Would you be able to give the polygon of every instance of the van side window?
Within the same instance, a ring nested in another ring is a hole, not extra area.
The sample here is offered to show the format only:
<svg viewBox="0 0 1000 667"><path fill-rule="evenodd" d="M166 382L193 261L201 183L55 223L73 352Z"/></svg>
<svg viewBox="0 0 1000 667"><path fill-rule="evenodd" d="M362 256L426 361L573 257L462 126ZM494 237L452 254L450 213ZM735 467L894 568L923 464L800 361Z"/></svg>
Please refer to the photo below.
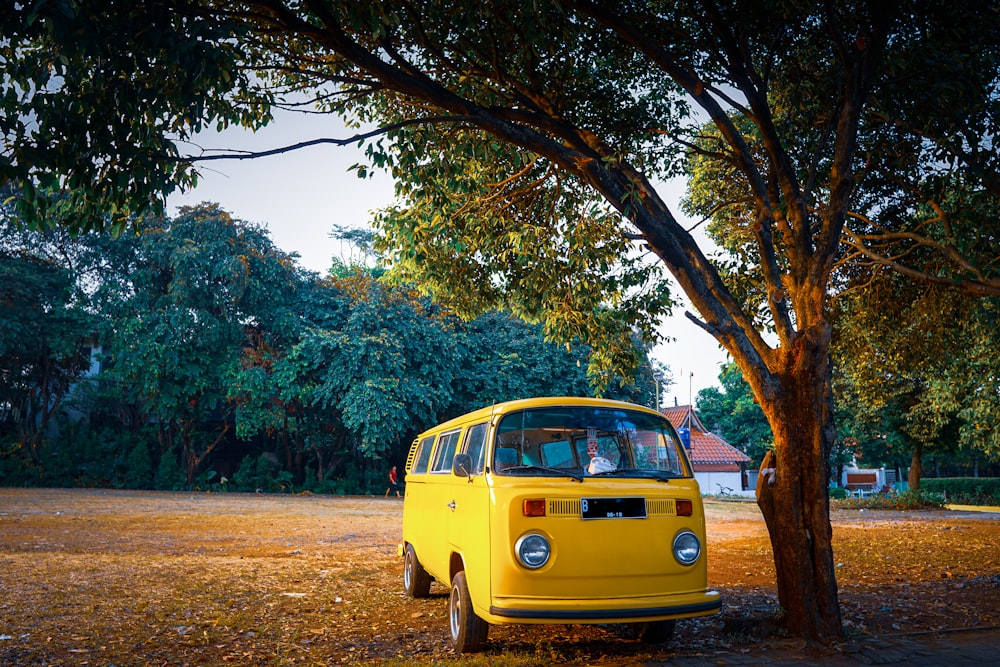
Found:
<svg viewBox="0 0 1000 667"><path fill-rule="evenodd" d="M483 453L487 430L488 423L484 423L474 425L468 429L466 434L464 451L472 457L473 465L473 474L480 474L483 470Z"/></svg>
<svg viewBox="0 0 1000 667"><path fill-rule="evenodd" d="M421 441L411 473L426 473L428 469L428 465L434 440L434 436L428 436Z"/></svg>
<svg viewBox="0 0 1000 667"><path fill-rule="evenodd" d="M453 460L459 440L460 431L456 430L449 433L443 434L439 437L431 472L450 472Z"/></svg>

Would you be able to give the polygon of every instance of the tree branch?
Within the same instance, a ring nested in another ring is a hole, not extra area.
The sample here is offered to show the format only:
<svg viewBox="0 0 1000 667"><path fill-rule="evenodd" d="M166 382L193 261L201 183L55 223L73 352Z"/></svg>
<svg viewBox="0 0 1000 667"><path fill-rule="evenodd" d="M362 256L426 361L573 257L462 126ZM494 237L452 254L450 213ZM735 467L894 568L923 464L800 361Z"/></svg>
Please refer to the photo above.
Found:
<svg viewBox="0 0 1000 667"><path fill-rule="evenodd" d="M857 234L845 228L846 243L862 256L877 265L889 268L904 275L938 285L956 288L972 296L1000 296L1000 278L986 278L973 266L963 258L959 266L968 266L974 278L960 278L936 275L902 263L899 259L908 255L910 251L894 257L887 257L869 248L865 243L866 236ZM905 234L892 234L896 239L911 241L922 246L938 249L947 254L948 249L928 239ZM886 237L878 235L879 240Z"/></svg>
<svg viewBox="0 0 1000 667"><path fill-rule="evenodd" d="M680 64L662 44L638 29L641 22L629 19L604 6L585 0L567 0L567 4L617 34L620 38L643 53L675 82L687 91L709 115L726 140L734 150L734 156L739 162L741 171L745 173L761 210L770 211L765 181L753 162L750 151L741 134L697 74ZM771 349L727 290L714 270L710 270L702 255L705 266L698 266L699 281L708 279L704 287L716 298L714 303L708 303L706 292L695 287L686 290L692 298L701 299L697 305L704 314L711 313L713 320L707 324L717 329L722 336L719 340L736 356L737 349L745 363L757 369L763 378L769 374L766 360L770 357ZM765 272L780 286L780 273L775 252L768 232L758 236L762 262ZM786 312L779 312L777 329L783 331L787 342L791 326ZM736 323L736 329L725 326L726 321ZM652 17L645 17L650 21L655 22Z"/></svg>
<svg viewBox="0 0 1000 667"><path fill-rule="evenodd" d="M412 119L380 127L372 131L358 134L343 139L327 138L318 138L264 151L244 151L230 152L210 155L182 156L160 156L166 161L190 163L223 160L241 160L254 159L286 153L318 145L329 145L344 146L385 134L389 132L410 126L434 123L457 123L470 121L470 117L454 116L437 116Z"/></svg>

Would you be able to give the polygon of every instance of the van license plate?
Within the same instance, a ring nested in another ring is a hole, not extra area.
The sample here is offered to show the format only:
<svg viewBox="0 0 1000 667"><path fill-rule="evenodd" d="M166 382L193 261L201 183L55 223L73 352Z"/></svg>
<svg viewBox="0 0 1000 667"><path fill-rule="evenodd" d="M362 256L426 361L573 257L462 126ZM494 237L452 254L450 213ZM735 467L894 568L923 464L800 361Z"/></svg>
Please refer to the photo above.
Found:
<svg viewBox="0 0 1000 667"><path fill-rule="evenodd" d="M632 497L630 498L581 498L581 518L586 519L647 518L646 501L645 497Z"/></svg>

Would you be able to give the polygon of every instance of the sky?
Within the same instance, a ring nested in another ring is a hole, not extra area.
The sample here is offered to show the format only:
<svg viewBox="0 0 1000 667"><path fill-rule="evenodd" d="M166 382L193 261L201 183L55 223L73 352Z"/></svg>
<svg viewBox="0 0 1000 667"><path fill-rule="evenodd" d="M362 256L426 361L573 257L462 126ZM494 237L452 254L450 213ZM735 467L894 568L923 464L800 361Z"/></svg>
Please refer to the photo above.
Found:
<svg viewBox="0 0 1000 667"><path fill-rule="evenodd" d="M367 227L374 211L391 203L394 188L390 177L382 172L362 181L348 167L364 159L362 151L356 146L321 145L275 156L246 160L221 160L202 163L198 187L167 199L169 213L174 214L179 206L216 202L235 217L267 226L274 244L286 252L298 254L301 267L325 274L333 256L346 257L346 249L329 236L332 226ZM673 385L662 391L662 405L687 404L703 387L718 386L720 366L728 357L711 336L685 317L683 305L662 326L661 332L675 341L659 344L653 351L654 359L668 365ZM192 153L200 149L266 150L320 137L343 139L353 135L336 117L317 115L284 115L256 134L240 129L204 133L198 137L198 146L188 147ZM676 203L681 191L675 185L664 196L678 215Z"/></svg>

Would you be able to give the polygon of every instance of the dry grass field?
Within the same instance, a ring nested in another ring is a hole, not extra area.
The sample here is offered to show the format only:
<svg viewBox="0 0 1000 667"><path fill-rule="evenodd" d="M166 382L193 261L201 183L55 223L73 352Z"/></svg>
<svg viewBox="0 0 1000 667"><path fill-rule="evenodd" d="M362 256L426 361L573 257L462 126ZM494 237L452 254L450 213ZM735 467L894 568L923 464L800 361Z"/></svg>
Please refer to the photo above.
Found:
<svg viewBox="0 0 1000 667"><path fill-rule="evenodd" d="M461 658L452 654L448 641L445 588L435 584L430 599L414 600L402 595L401 559L397 556L402 505L399 499L70 490L0 489L0 665L181 665L488 664L502 656L504 664L635 664L714 650L750 650L777 639L762 636L777 610L769 542L759 513L752 503L708 501L710 584L724 593L725 609L717 616L679 623L674 641L653 649L621 637L614 628L593 626L494 626L487 651L480 657ZM869 512L834 511L834 541L845 626L850 637L1000 625L1000 515L935 512Z"/></svg>

